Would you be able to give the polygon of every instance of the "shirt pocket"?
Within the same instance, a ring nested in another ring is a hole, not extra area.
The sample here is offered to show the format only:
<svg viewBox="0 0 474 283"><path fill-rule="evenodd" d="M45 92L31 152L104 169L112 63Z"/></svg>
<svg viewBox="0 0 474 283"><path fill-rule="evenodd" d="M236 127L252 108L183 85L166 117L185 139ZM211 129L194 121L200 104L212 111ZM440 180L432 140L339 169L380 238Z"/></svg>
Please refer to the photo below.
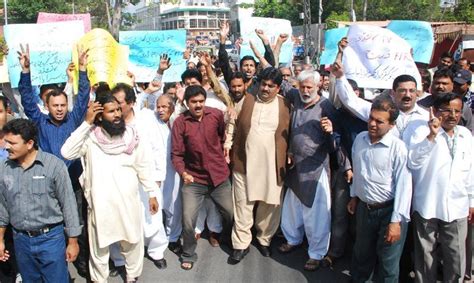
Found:
<svg viewBox="0 0 474 283"><path fill-rule="evenodd" d="M34 176L32 177L31 186L31 191L34 197L39 198L46 198L49 191L50 183L50 179L45 176Z"/></svg>

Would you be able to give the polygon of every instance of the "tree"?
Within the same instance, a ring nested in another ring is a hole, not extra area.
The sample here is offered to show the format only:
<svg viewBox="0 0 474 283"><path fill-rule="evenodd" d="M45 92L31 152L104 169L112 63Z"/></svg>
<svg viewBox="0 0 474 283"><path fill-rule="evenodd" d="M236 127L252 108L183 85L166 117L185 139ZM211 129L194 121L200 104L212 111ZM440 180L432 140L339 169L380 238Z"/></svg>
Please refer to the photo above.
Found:
<svg viewBox="0 0 474 283"><path fill-rule="evenodd" d="M299 13L302 12L302 4L297 1L285 0L256 0L254 7L254 16L261 17L278 18L290 20L292 25L302 25L302 21L299 17Z"/></svg>
<svg viewBox="0 0 474 283"><path fill-rule="evenodd" d="M113 1L109 0L48 0L36 0L32 1L18 0L9 0L8 5L8 15L9 23L36 23L38 12L61 13L72 13L74 8L74 13L90 13L93 27L98 27L108 29L117 40L118 38L118 33L121 28L126 28L132 25L136 21L135 17L128 13L123 13L122 9L128 4L136 5L140 0L127 0L129 1L117 0Z"/></svg>

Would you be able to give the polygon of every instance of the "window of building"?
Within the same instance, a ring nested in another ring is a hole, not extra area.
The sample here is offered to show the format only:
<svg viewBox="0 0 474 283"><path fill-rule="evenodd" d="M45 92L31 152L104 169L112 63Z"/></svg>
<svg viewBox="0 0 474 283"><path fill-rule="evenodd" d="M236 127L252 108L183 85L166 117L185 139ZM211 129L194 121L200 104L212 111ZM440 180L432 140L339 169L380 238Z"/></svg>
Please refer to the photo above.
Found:
<svg viewBox="0 0 474 283"><path fill-rule="evenodd" d="M198 15L203 16L207 16L207 11L200 11L199 10Z"/></svg>
<svg viewBox="0 0 474 283"><path fill-rule="evenodd" d="M185 21L183 20L179 20L178 23L178 29L184 29L185 27Z"/></svg>
<svg viewBox="0 0 474 283"><path fill-rule="evenodd" d="M199 19L198 22L198 27L201 28L207 28L207 20L205 19Z"/></svg>
<svg viewBox="0 0 474 283"><path fill-rule="evenodd" d="M215 20L208 20L208 27L211 28L217 28L217 21Z"/></svg>
<svg viewBox="0 0 474 283"><path fill-rule="evenodd" d="M194 16L198 14L197 13L196 11L190 11L189 14L190 16Z"/></svg>
<svg viewBox="0 0 474 283"><path fill-rule="evenodd" d="M182 11L180 12L178 12L178 16L184 16L184 12Z"/></svg>
<svg viewBox="0 0 474 283"><path fill-rule="evenodd" d="M190 28L197 28L197 20L195 19L190 19Z"/></svg>

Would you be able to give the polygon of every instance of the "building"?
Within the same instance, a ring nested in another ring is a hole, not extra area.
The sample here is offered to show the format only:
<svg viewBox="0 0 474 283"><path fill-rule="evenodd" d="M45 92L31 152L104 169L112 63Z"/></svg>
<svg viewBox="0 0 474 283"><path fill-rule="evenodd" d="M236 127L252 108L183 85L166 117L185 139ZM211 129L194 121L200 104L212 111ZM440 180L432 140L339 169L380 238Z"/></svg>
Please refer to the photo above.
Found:
<svg viewBox="0 0 474 283"><path fill-rule="evenodd" d="M135 25L135 30L162 30L183 29L187 29L188 44L192 43L204 45L217 43L220 23L225 20L231 20L230 13L230 7L236 4L236 0L147 0L140 3L135 11L138 21Z"/></svg>

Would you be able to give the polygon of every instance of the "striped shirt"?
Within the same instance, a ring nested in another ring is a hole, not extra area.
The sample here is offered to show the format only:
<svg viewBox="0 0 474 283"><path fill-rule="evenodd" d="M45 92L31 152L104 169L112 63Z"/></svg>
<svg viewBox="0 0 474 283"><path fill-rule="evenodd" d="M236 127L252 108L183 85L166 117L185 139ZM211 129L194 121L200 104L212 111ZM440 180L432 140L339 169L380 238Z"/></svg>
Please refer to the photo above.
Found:
<svg viewBox="0 0 474 283"><path fill-rule="evenodd" d="M79 220L76 202L71 183L66 166L63 161L51 154L38 150L35 160L31 166L24 170L15 160L5 160L0 163L0 227L6 227L10 222L15 229L20 230L29 231L41 229L48 225L64 222L66 234L70 237L75 237L80 235L82 229Z"/></svg>
<svg viewBox="0 0 474 283"><path fill-rule="evenodd" d="M38 139L39 147L46 152L51 153L65 162L68 167L74 162L80 162L77 160L67 160L62 157L61 152L61 148L71 133L79 127L84 120L87 111L89 99L90 87L89 81L87 77L87 72L79 71L79 89L76 102L72 111L67 114L64 119L59 125L54 124L51 120L50 116L41 112L35 100L35 96L33 88L31 84L31 78L30 73L21 73L19 85L19 91L21 95L21 102L24 108L25 113L29 119L35 122L39 132Z"/></svg>

